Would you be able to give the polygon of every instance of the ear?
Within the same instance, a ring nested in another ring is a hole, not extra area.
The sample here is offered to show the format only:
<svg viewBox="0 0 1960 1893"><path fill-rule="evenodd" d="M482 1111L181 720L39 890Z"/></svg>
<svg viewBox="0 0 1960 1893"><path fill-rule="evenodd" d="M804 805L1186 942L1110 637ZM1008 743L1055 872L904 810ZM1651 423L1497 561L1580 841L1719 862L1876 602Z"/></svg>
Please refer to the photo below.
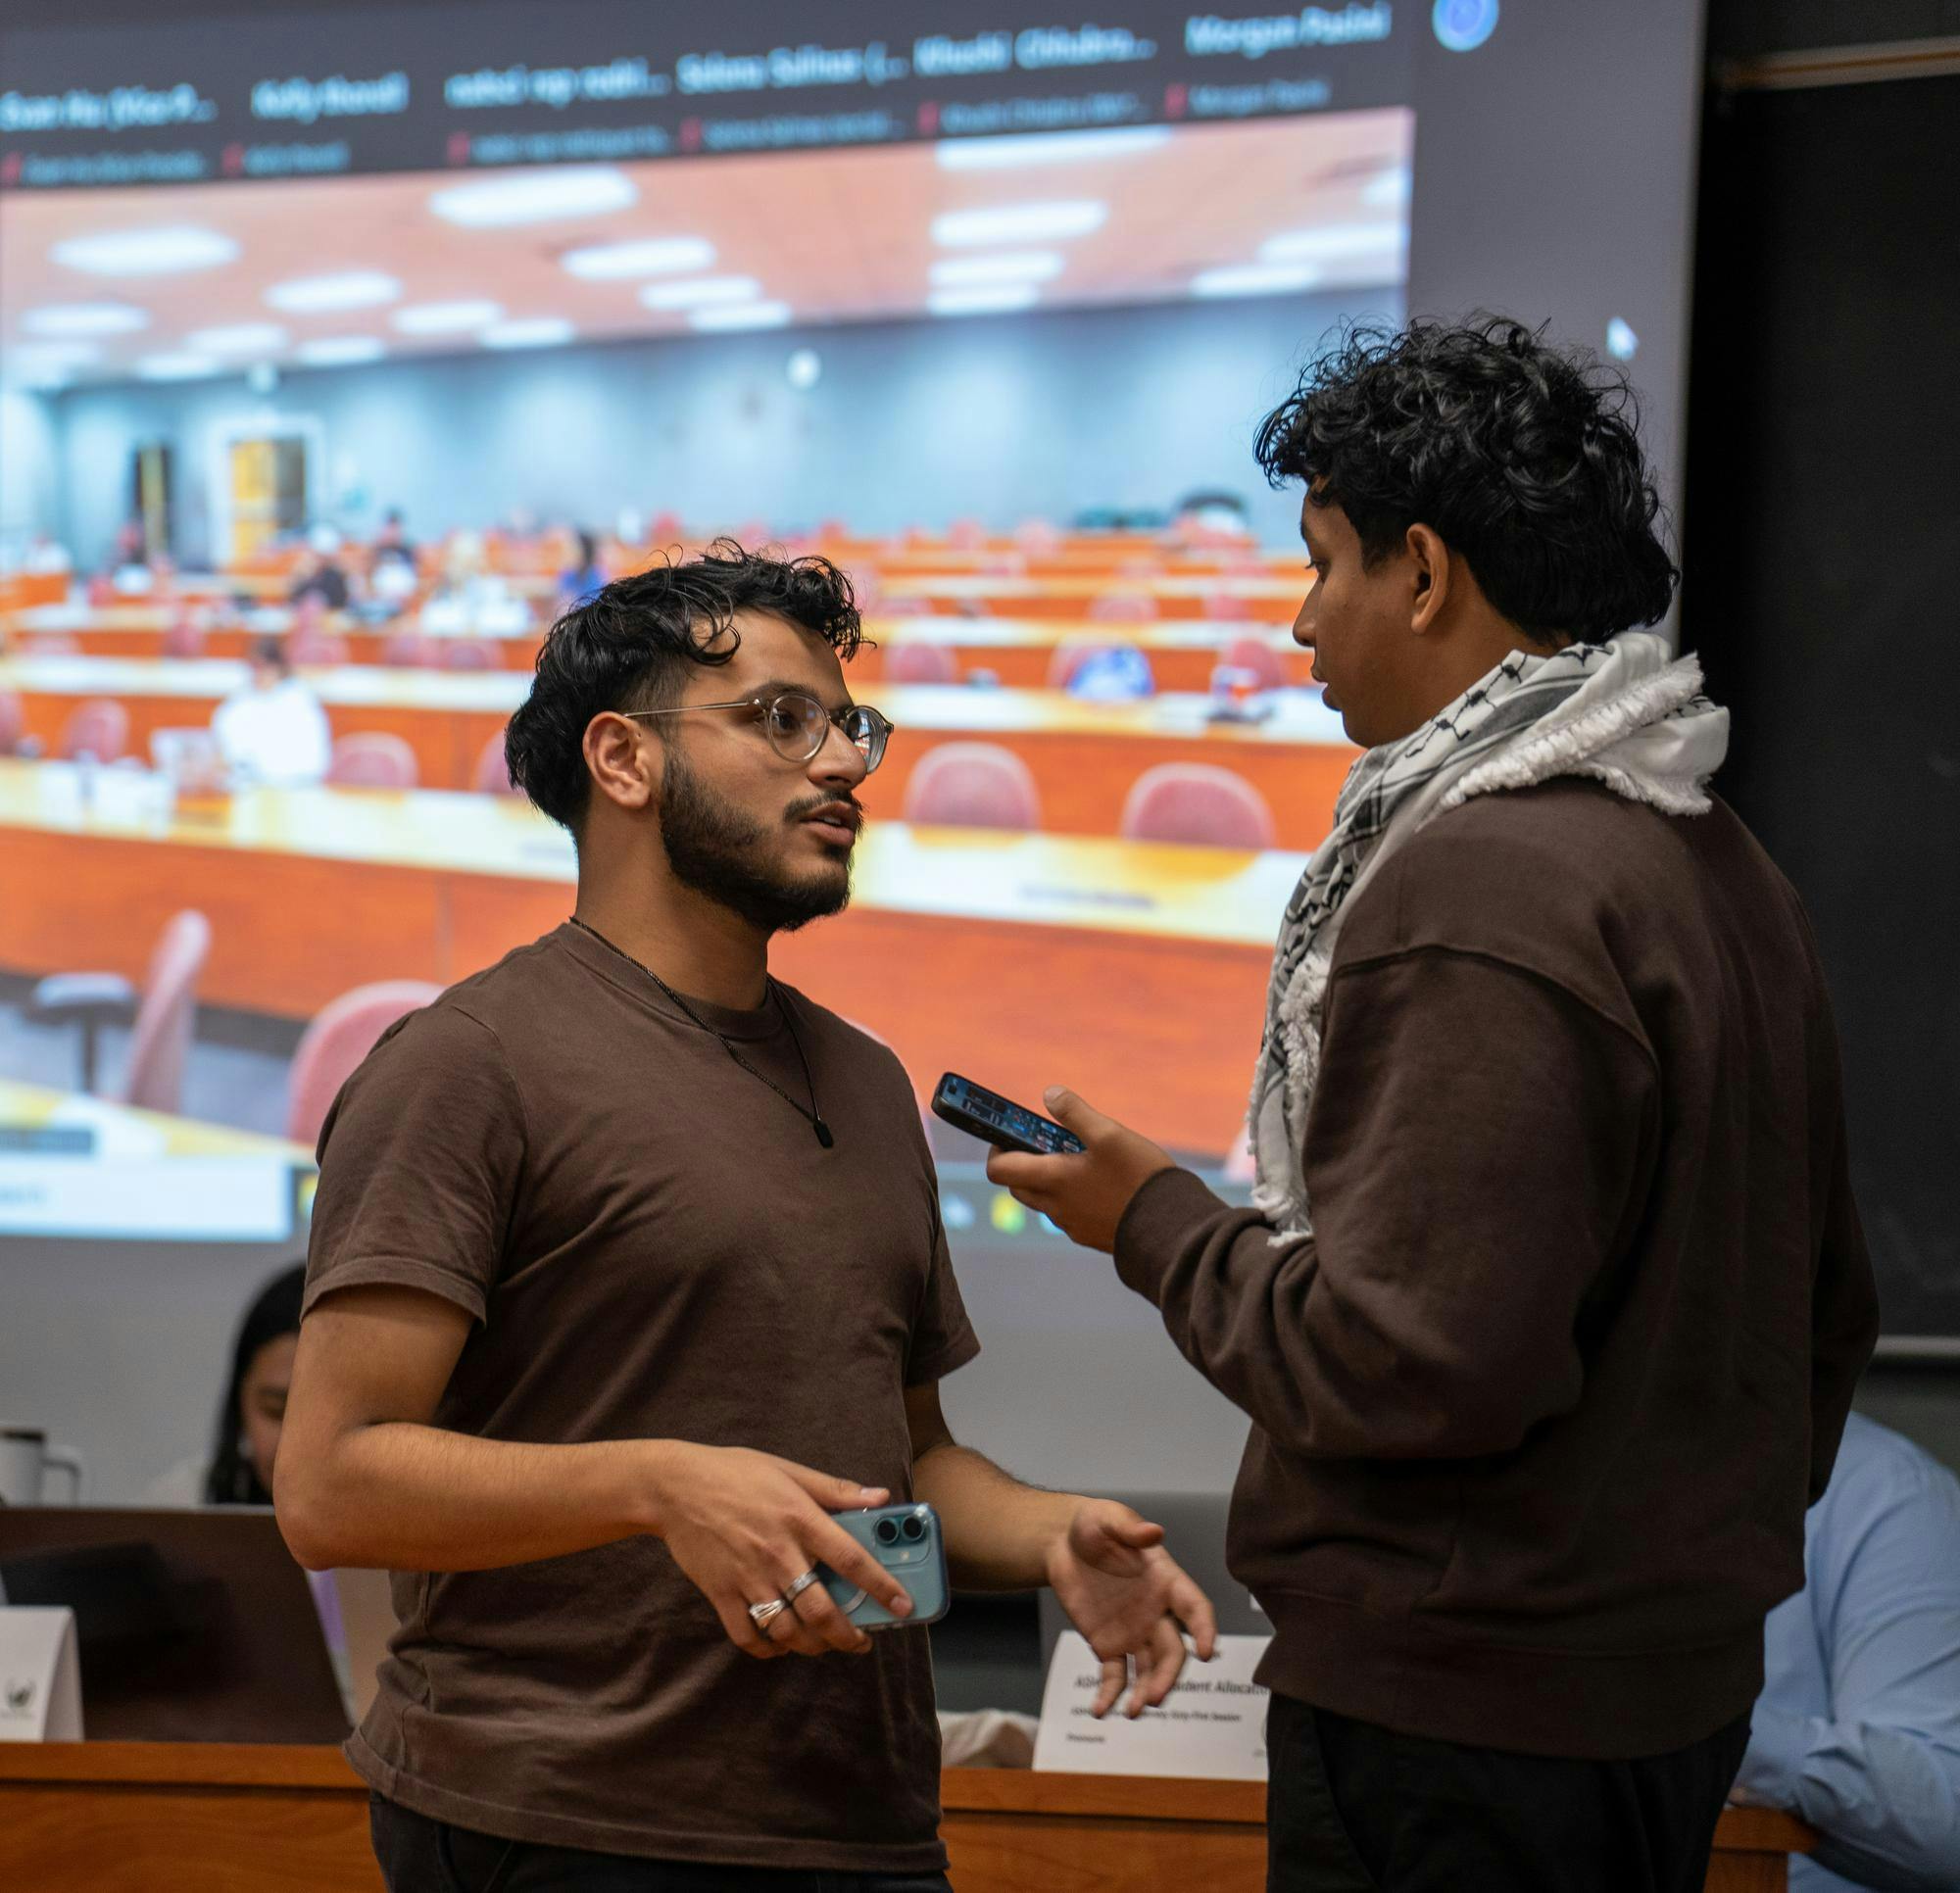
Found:
<svg viewBox="0 0 1960 1893"><path fill-rule="evenodd" d="M1418 523L1408 527L1404 540L1412 574L1411 613L1410 628L1418 637L1436 630L1447 604L1452 574L1450 554L1446 545L1431 527Z"/></svg>
<svg viewBox="0 0 1960 1893"><path fill-rule="evenodd" d="M609 711L596 715L586 729L582 746L587 768L598 792L622 809L644 809L657 800L660 783L659 743L643 740L643 727L638 722Z"/></svg>

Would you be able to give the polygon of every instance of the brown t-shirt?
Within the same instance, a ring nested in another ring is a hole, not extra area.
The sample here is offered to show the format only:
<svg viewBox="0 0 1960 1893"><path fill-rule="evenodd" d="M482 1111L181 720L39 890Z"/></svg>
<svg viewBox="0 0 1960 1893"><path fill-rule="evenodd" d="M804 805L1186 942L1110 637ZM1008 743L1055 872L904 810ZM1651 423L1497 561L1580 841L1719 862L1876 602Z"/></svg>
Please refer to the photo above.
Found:
<svg viewBox="0 0 1960 1893"><path fill-rule="evenodd" d="M903 1389L938 1380L977 1353L941 1232L934 1173L909 1083L895 1056L834 1014L785 991L835 1148L610 947L567 925L458 987L391 1031L345 1088L322 1131L306 1305L354 1285L407 1285L445 1297L477 1317L432 1423L467 1434L552 1444L656 1436L759 1449L906 1496L911 1470ZM499 1836L648 1857L839 1871L922 1871L940 1868L937 1730L928 1639L916 1628L880 1633L871 1656L758 1661L741 1654L660 1540L640 1536L570 1556L491 1571L394 1575L399 1630L349 1758L375 1789L413 1810ZM795 1098L804 1073L780 1015L691 1005Z"/></svg>

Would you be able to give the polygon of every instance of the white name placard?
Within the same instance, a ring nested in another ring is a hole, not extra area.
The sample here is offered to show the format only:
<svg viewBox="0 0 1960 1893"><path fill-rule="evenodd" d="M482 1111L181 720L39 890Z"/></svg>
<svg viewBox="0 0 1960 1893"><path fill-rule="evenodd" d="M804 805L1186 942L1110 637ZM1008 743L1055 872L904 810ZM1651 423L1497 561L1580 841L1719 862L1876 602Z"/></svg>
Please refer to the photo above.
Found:
<svg viewBox="0 0 1960 1893"><path fill-rule="evenodd" d="M1131 1721L1119 1705L1099 1721L1091 1713L1100 1683L1100 1664L1083 1636L1068 1630L1058 1640L1047 1678L1034 1757L1035 1770L1147 1776L1266 1780L1265 1722L1268 1692L1251 1678L1270 1638L1250 1635L1220 1635L1210 1664L1192 1658L1163 1704Z"/></svg>
<svg viewBox="0 0 1960 1893"><path fill-rule="evenodd" d="M78 1665L74 1613L67 1608L0 1607L0 1741L79 1741L83 1737Z"/></svg>

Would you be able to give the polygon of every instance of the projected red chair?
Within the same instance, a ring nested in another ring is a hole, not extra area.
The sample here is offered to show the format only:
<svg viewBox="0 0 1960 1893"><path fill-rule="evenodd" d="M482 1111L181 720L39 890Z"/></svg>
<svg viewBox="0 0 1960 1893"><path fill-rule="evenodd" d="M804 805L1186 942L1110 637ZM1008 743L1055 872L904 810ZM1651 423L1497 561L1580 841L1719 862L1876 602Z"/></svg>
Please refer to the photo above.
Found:
<svg viewBox="0 0 1960 1893"><path fill-rule="evenodd" d="M1104 594L1092 601L1086 614L1091 621L1137 623L1155 621L1159 614L1155 600L1147 594L1124 592Z"/></svg>
<svg viewBox="0 0 1960 1893"><path fill-rule="evenodd" d="M404 738L386 732L360 732L335 740L325 783L336 788L411 790L418 785L418 770L415 751Z"/></svg>
<svg viewBox="0 0 1960 1893"><path fill-rule="evenodd" d="M1275 826L1269 806L1256 789L1229 769L1203 763L1167 763L1146 772L1132 788L1121 815L1119 833L1127 840L1263 850L1275 846Z"/></svg>
<svg viewBox="0 0 1960 1893"><path fill-rule="evenodd" d="M1045 519L1031 518L1021 523L1015 530L1013 536L1015 544L1023 554L1032 557L1051 557L1059 551L1064 540L1060 530Z"/></svg>
<svg viewBox="0 0 1960 1893"><path fill-rule="evenodd" d="M311 1022L296 1048L289 1075L286 1138L311 1147L317 1143L322 1122L345 1081L362 1062L384 1032L400 1018L432 1002L443 989L426 981L388 981L360 986L330 1001Z"/></svg>
<svg viewBox="0 0 1960 1893"><path fill-rule="evenodd" d="M1207 595L1202 604L1202 615L1210 621L1225 623L1247 622L1253 620L1255 614L1250 601L1241 594L1223 592Z"/></svg>
<svg viewBox="0 0 1960 1893"><path fill-rule="evenodd" d="M899 644L890 651L885 659L885 678L893 683L942 685L957 684L961 678L956 653L947 646L920 643Z"/></svg>
<svg viewBox="0 0 1960 1893"><path fill-rule="evenodd" d="M981 743L947 743L929 751L914 768L905 792L904 818L912 824L1032 831L1041 827L1040 796L1032 771L1018 755L1000 746Z"/></svg>
<svg viewBox="0 0 1960 1893"><path fill-rule="evenodd" d="M498 647L484 639L453 639L442 642L440 659L443 668L454 671L478 671L495 670L501 667L502 657Z"/></svg>
<svg viewBox="0 0 1960 1893"><path fill-rule="evenodd" d="M167 627L163 635L161 650L164 658L185 660L199 658L205 655L208 643L208 635L204 627L190 616L178 616Z"/></svg>
<svg viewBox="0 0 1960 1893"><path fill-rule="evenodd" d="M437 641L414 631L399 631L389 635L383 643L380 655L383 665L401 668L434 668L441 663L441 655Z"/></svg>
<svg viewBox="0 0 1960 1893"><path fill-rule="evenodd" d="M976 551L984 548L987 542L986 528L982 522L971 518L961 518L951 522L946 533L946 543L949 549L959 551Z"/></svg>
<svg viewBox="0 0 1960 1893"><path fill-rule="evenodd" d="M24 732L24 716L19 695L11 691L0 690L0 756L12 755L19 751Z"/></svg>
<svg viewBox="0 0 1960 1893"><path fill-rule="evenodd" d="M197 983L210 949L211 926L204 914L186 908L167 922L153 954L140 999L132 983L114 973L57 974L41 981L30 995L25 1016L38 1023L76 1026L80 1033L80 1090L93 1093L97 1089L100 1038L107 1027L135 1021L129 1057L117 1098L139 1108L174 1113L180 1110L183 1077L195 1012Z"/></svg>
<svg viewBox="0 0 1960 1893"><path fill-rule="evenodd" d="M349 661L350 648L346 639L335 634L297 625L288 635L287 652L293 665L321 668L343 665Z"/></svg>
<svg viewBox="0 0 1960 1893"><path fill-rule="evenodd" d="M58 755L71 762L85 753L104 763L115 762L126 752L129 735L129 718L125 706L111 699L89 699L78 704L66 721L58 746Z"/></svg>
<svg viewBox="0 0 1960 1893"><path fill-rule="evenodd" d="M1221 660L1223 666L1248 673L1257 678L1254 688L1260 691L1283 688L1289 680L1285 658L1271 645L1255 638L1238 638L1227 646Z"/></svg>
<svg viewBox="0 0 1960 1893"><path fill-rule="evenodd" d="M510 795L517 793L511 780L505 751L505 733L501 730L484 745L472 773L472 788L477 794Z"/></svg>

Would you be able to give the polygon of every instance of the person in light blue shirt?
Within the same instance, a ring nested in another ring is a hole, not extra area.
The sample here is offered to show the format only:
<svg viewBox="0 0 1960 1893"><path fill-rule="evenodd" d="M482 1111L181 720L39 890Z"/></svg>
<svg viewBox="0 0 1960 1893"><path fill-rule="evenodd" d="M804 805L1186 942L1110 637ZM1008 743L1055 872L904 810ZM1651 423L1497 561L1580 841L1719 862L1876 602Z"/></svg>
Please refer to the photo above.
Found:
<svg viewBox="0 0 1960 1893"><path fill-rule="evenodd" d="M1736 1799L1788 1811L1812 1824L1822 1836L1813 1858L1791 1860L1790 1893L1834 1893L1843 1888L1960 1890L1960 1480L1904 1437L1855 1413L1849 1418L1830 1485L1806 1521L1806 1588L1775 1609L1766 1623L1766 1684L1752 1715L1752 1734L1734 1793Z"/></svg>

